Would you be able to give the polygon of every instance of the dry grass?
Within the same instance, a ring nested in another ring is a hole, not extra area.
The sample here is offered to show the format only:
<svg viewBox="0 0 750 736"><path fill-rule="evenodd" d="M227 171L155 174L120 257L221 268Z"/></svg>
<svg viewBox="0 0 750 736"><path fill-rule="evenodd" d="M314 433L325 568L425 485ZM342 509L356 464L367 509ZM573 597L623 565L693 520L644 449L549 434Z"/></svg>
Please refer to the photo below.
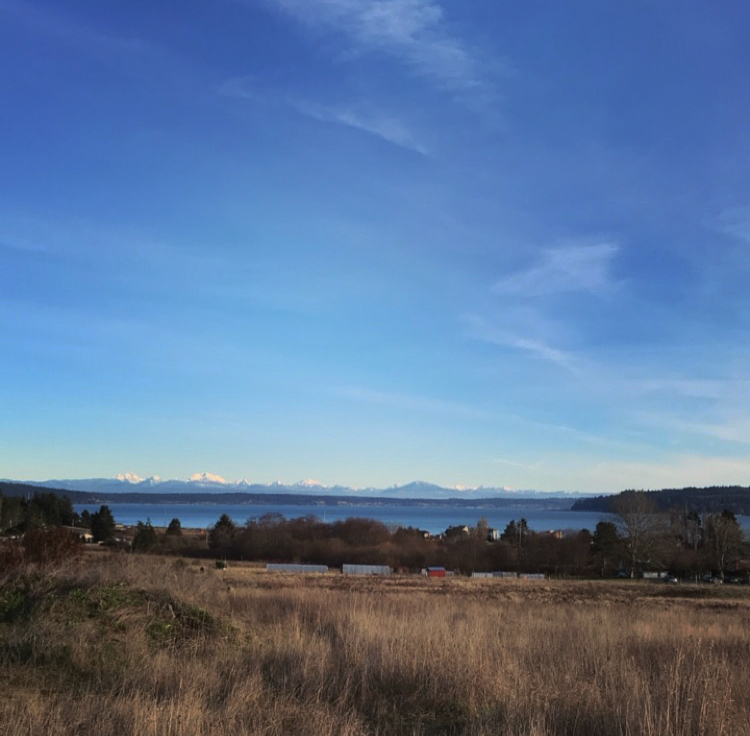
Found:
<svg viewBox="0 0 750 736"><path fill-rule="evenodd" d="M165 736L264 734L354 735L397 734L507 734L511 736L636 736L750 735L750 590L596 583L347 578L340 576L277 576L251 567L201 573L195 568L156 558L95 555L54 574L24 576L5 582L0 596L0 733Z"/></svg>

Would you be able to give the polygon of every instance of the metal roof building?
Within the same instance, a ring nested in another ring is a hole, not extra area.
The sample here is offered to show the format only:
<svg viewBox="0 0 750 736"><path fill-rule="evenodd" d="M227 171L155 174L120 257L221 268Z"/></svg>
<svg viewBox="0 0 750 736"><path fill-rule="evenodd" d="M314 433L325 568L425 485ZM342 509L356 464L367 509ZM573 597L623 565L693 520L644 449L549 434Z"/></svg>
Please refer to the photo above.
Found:
<svg viewBox="0 0 750 736"><path fill-rule="evenodd" d="M388 566L371 565L349 564L344 564L342 568L342 574L365 575L392 575L392 569Z"/></svg>
<svg viewBox="0 0 750 736"><path fill-rule="evenodd" d="M324 565L300 564L291 564L269 563L266 568L268 572L302 573L328 573L328 567Z"/></svg>

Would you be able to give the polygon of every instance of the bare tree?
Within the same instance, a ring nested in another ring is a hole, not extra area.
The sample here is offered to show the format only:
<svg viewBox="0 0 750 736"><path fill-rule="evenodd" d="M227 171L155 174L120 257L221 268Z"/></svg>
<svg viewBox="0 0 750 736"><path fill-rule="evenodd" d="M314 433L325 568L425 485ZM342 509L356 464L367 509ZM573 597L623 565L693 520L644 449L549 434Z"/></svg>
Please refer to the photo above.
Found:
<svg viewBox="0 0 750 736"><path fill-rule="evenodd" d="M613 499L612 507L616 518L616 525L623 544L625 557L628 561L630 578L634 577L636 569L640 566L653 561L663 526L663 521L654 500L643 491L627 491Z"/></svg>
<svg viewBox="0 0 750 736"><path fill-rule="evenodd" d="M712 561L716 568L720 579L724 580L724 572L730 562L735 561L740 551L743 540L742 531L732 511L725 510L720 514L713 514L708 517L705 524L708 543Z"/></svg>

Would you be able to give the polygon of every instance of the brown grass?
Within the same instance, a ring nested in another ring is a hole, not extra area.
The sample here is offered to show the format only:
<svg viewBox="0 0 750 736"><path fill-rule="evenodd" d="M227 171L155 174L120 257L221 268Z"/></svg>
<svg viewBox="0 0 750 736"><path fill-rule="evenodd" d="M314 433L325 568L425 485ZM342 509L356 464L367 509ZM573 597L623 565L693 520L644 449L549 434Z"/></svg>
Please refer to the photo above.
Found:
<svg viewBox="0 0 750 736"><path fill-rule="evenodd" d="M0 734L42 734L177 736L261 734L357 735L394 734L507 734L511 736L695 736L750 735L750 590L640 584L488 580L429 580L398 576L386 579L273 575L254 567L234 567L224 572L149 557L92 555L55 573L28 573L5 581L0 593Z"/></svg>

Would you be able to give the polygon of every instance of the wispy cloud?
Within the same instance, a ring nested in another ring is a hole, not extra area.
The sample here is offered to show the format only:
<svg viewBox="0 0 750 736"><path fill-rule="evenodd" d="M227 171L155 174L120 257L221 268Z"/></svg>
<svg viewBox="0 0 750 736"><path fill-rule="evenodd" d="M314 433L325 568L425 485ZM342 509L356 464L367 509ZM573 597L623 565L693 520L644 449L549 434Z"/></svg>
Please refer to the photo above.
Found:
<svg viewBox="0 0 750 736"><path fill-rule="evenodd" d="M386 54L403 62L416 74L443 88L458 91L477 90L488 86L475 53L464 41L450 32L445 21L442 6L433 0L266 0L267 4L277 8L309 26L341 33L360 52L378 52Z"/></svg>
<svg viewBox="0 0 750 736"><path fill-rule="evenodd" d="M494 291L500 294L534 297L574 291L583 291L601 295L608 293L616 286L611 274L611 264L619 250L617 245L610 243L599 244L577 244L544 250L538 262L529 268L509 275L495 284Z"/></svg>
<svg viewBox="0 0 750 736"><path fill-rule="evenodd" d="M577 477L577 487L583 490L591 489L597 492L618 492L626 488L651 489L697 486L732 485L739 483L750 474L750 457L726 457L685 453L668 455L658 460L606 460L576 456L556 458L554 469L558 476Z"/></svg>
<svg viewBox="0 0 750 736"><path fill-rule="evenodd" d="M303 102L298 102L293 105L299 112L321 121L344 125L378 137L397 146L426 155L430 153L428 149L415 139L411 131L398 119L368 105L358 105L335 107Z"/></svg>
<svg viewBox="0 0 750 736"><path fill-rule="evenodd" d="M528 352L553 363L576 375L580 373L578 362L572 353L559 349L533 337L520 335L512 331L497 327L486 319L477 315L467 315L465 319L467 324L467 332L469 337L491 344Z"/></svg>
<svg viewBox="0 0 750 736"><path fill-rule="evenodd" d="M362 402L395 407L423 413L438 414L475 419L485 419L491 417L488 412L461 403L394 392L387 392L361 387L343 387L338 390L339 394L346 398Z"/></svg>
<svg viewBox="0 0 750 736"><path fill-rule="evenodd" d="M631 412L632 417L642 424L682 435L694 435L704 439L707 438L736 445L750 445L750 422L747 418L746 401L739 400L731 406L724 402L715 403L711 408L697 413L691 413L687 419L685 412L671 411L656 411L652 409Z"/></svg>
<svg viewBox="0 0 750 736"><path fill-rule="evenodd" d="M254 78L248 77L238 77L227 80L218 87L219 94L229 97L249 100L259 104L278 105L293 109L298 113L322 122L346 126L376 137L399 147L425 155L429 155L429 149L417 138L413 132L398 116L364 101L342 104L325 104L289 95L283 96L256 86Z"/></svg>

